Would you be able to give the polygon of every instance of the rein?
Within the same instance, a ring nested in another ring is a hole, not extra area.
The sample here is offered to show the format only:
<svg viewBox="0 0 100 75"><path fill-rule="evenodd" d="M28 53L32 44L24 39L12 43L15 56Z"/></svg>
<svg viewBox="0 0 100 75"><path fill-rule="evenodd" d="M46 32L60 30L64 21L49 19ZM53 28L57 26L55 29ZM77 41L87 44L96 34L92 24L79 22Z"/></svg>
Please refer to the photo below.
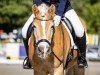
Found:
<svg viewBox="0 0 100 75"><path fill-rule="evenodd" d="M59 67L63 62L63 60L60 60L54 52L52 50L52 54L59 60L60 64L56 67L55 68Z"/></svg>

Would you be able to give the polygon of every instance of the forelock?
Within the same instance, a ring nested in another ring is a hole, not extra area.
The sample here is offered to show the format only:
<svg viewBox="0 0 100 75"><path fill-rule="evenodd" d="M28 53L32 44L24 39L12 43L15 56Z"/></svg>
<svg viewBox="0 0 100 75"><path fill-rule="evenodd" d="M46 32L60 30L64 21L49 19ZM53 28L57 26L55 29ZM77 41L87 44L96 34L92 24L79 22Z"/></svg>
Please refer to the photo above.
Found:
<svg viewBox="0 0 100 75"><path fill-rule="evenodd" d="M41 15L44 16L45 16L45 15L47 12L49 7L45 4L40 4L42 5L38 6L38 8L40 12Z"/></svg>

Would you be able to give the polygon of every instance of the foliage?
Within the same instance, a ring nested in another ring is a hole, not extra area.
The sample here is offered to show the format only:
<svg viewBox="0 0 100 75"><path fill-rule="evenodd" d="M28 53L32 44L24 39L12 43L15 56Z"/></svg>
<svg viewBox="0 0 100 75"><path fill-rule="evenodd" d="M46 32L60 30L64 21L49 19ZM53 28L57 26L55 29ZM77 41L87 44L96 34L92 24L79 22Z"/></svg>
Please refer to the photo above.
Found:
<svg viewBox="0 0 100 75"><path fill-rule="evenodd" d="M83 8L86 4L90 3L90 0L70 0L73 8L79 13L81 14L81 12Z"/></svg>
<svg viewBox="0 0 100 75"><path fill-rule="evenodd" d="M9 25L23 25L27 19L28 17L31 13L31 8L32 4L31 0L0 0L0 24L5 24L5 23Z"/></svg>
<svg viewBox="0 0 100 75"><path fill-rule="evenodd" d="M100 34L100 3L97 3L93 5L87 4L84 8L84 9L82 13L85 18L87 22L88 27L88 31L89 33L93 33Z"/></svg>
<svg viewBox="0 0 100 75"><path fill-rule="evenodd" d="M11 27L18 26L23 26L26 21L31 14L32 13L31 9L32 5L32 0L0 0L0 27L1 25L4 26L4 25L10 27L10 28L7 29L10 30L11 28ZM70 0L73 7L78 14L79 15L83 17L84 17L85 21L86 19L88 31L90 33L96 33L100 34L100 4L100 0L94 0L96 1L92 0ZM99 3L97 3L98 1Z"/></svg>

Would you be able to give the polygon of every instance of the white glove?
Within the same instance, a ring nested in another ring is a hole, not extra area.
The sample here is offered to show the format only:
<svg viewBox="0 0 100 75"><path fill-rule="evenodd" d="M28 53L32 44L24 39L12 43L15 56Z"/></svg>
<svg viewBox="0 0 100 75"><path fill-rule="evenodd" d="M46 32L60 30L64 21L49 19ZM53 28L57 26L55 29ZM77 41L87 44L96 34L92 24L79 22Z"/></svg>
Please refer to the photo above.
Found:
<svg viewBox="0 0 100 75"><path fill-rule="evenodd" d="M61 16L57 15L55 15L53 21L54 19L54 25L57 26L59 25L61 20Z"/></svg>

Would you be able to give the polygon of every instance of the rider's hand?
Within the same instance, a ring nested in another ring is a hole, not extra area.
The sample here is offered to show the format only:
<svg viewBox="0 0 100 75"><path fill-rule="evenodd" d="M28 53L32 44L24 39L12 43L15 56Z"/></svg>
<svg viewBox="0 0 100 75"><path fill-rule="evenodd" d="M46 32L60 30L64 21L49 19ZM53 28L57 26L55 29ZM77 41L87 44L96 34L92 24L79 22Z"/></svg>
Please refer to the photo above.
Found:
<svg viewBox="0 0 100 75"><path fill-rule="evenodd" d="M61 16L57 15L55 15L53 21L54 19L54 25L57 26L59 25L61 20Z"/></svg>

